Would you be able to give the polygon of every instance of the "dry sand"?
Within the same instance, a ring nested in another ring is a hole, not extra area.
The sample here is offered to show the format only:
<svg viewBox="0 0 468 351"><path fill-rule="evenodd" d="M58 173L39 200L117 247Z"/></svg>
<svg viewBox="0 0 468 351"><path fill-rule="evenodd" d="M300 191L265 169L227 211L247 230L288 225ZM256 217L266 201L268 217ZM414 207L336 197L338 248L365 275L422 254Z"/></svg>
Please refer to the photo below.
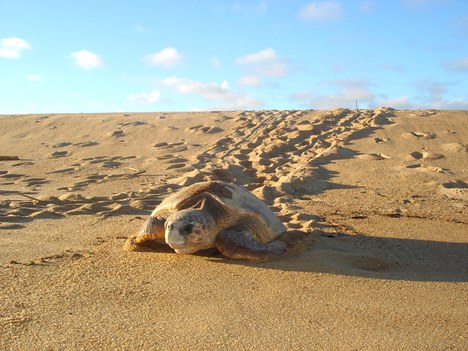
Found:
<svg viewBox="0 0 468 351"><path fill-rule="evenodd" d="M0 115L0 350L181 350L185 349L208 350L467 350L468 208L468 111L399 111L381 108L373 110L291 111L58 115ZM164 248L154 252L126 252L121 249L126 238L137 230L149 213L171 190L206 179L219 179L243 185L271 206L290 229L284 236L291 247L287 256L265 264L229 260L212 251L183 257Z"/></svg>

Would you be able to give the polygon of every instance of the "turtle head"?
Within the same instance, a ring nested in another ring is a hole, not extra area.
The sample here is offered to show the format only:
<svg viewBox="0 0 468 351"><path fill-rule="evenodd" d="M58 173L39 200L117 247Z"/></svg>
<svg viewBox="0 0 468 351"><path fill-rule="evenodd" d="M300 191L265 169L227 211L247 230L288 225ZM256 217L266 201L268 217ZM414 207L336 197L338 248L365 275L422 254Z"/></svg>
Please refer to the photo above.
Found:
<svg viewBox="0 0 468 351"><path fill-rule="evenodd" d="M165 242L178 253L181 254L191 254L197 251L213 247L216 233L214 233L215 229L215 222L211 215L206 211L202 209L185 209L177 212L168 217L165 223Z"/></svg>

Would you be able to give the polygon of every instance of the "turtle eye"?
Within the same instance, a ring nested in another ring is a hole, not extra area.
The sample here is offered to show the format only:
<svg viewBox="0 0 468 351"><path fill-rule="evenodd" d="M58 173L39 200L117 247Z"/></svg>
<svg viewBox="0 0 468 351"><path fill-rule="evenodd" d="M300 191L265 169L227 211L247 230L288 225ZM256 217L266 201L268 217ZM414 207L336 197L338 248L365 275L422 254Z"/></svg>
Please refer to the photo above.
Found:
<svg viewBox="0 0 468 351"><path fill-rule="evenodd" d="M182 229L182 234L187 235L191 233L193 229L194 225L192 224L186 224Z"/></svg>

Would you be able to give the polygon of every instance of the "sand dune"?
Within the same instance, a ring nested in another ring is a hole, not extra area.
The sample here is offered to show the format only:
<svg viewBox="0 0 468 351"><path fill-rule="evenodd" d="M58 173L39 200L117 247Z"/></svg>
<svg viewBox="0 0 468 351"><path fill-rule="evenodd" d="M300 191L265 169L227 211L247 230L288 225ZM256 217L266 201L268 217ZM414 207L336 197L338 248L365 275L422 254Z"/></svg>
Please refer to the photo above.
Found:
<svg viewBox="0 0 468 351"><path fill-rule="evenodd" d="M0 348L8 350L81 349L172 349L367 350L466 350L468 257L468 209L468 111L411 111L380 108L371 110L291 111L250 111L179 113L140 113L80 115L0 115L0 275L1 281ZM212 250L195 255L181 257L166 247L147 252L126 252L121 249L127 237L134 233L153 209L168 194L185 186L212 178L243 185L272 208L289 229L282 239L288 243L288 253L279 260L258 264L229 260Z"/></svg>

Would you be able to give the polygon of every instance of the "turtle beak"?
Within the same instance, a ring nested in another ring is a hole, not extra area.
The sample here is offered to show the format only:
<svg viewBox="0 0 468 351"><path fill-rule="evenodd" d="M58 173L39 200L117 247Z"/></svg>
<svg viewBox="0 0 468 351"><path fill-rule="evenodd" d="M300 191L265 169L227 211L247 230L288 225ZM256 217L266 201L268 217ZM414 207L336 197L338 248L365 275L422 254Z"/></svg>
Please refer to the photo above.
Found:
<svg viewBox="0 0 468 351"><path fill-rule="evenodd" d="M178 229L178 228L171 223L166 224L165 236L165 240L168 245L177 252L177 250L181 250L185 247L185 243L186 239L183 235L181 235Z"/></svg>

